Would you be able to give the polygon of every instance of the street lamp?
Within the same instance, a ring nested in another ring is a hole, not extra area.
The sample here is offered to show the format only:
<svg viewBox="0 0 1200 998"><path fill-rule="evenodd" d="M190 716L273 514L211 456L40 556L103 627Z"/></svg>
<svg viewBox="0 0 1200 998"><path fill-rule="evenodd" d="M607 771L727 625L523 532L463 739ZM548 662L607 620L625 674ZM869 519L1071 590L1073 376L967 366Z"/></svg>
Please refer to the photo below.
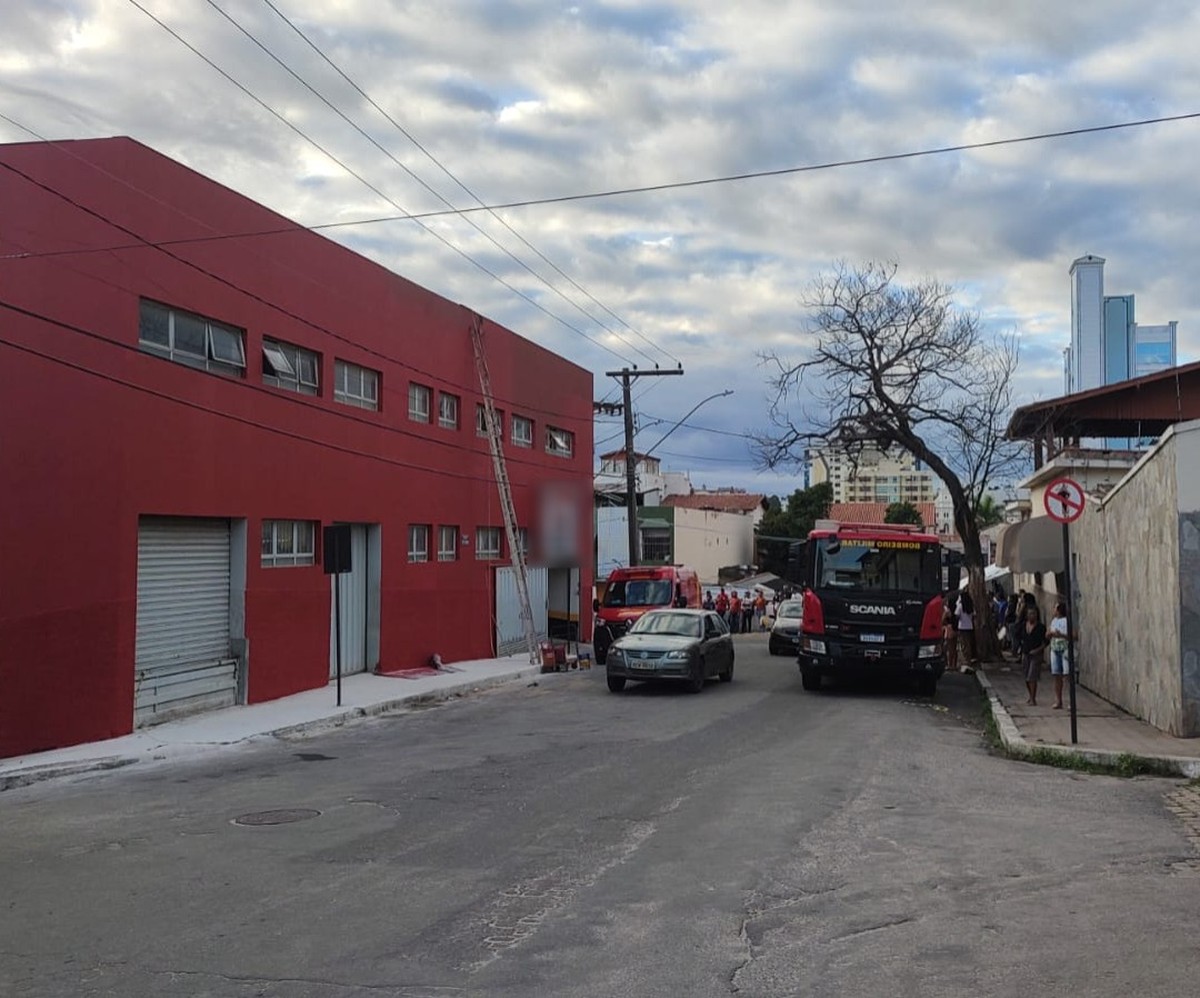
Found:
<svg viewBox="0 0 1200 998"><path fill-rule="evenodd" d="M626 446L627 473L629 484L627 488L627 515L629 523L630 548L628 561L631 567L638 563L636 518L637 514L637 496L634 484L634 474L633 467L636 460L633 446ZM668 430L653 446L643 452L643 456L647 457L692 415L701 407L712 400L734 394L731 388L701 400Z"/></svg>

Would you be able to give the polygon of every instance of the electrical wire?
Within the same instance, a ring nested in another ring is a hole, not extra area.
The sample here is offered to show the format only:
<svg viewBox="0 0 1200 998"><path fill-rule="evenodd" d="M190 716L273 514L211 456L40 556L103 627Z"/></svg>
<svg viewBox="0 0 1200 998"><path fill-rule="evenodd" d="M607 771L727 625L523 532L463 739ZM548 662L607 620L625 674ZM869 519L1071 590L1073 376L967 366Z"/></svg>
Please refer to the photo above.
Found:
<svg viewBox="0 0 1200 998"><path fill-rule="evenodd" d="M456 441L443 434L425 435L415 430L392 424L382 423L357 413L352 408L326 407L314 404L313 397L270 388L244 379L230 379L230 383L288 404L301 406L311 412L320 412L376 430L394 434L462 452L486 460L490 451L476 449ZM0 300L0 307L17 314L55 326L121 351L170 363L178 363L144 351L135 345L115 340L96 331L70 323L8 301ZM540 462L519 457L506 451L505 458L509 463L544 470L548 467ZM479 481L494 482L494 477L482 478L467 476ZM49 359L54 359L54 355L30 350ZM11 346L21 347L9 341L2 341ZM411 465L421 468L425 465Z"/></svg>
<svg viewBox="0 0 1200 998"><path fill-rule="evenodd" d="M1197 119L1200 111L982 141L774 169L632 187L608 189L594 192L502 202L445 210L319 223L304 227L311 231L441 217L479 212L586 201L658 192L891 162L1064 138ZM289 227L206 237L196 237L165 242L194 242L270 235L295 231ZM83 250L67 249L43 253L97 252L100 248ZM1 113L0 117L25 131L29 131Z"/></svg>
<svg viewBox="0 0 1200 998"><path fill-rule="evenodd" d="M415 214L409 214L393 199L289 120L282 114L206 56L137 0L127 0L134 6L224 78L288 128L315 148L382 199L400 211L404 217L416 220L421 228L471 264L534 307L565 327L625 363L629 360L552 311L475 259L436 230L423 224ZM447 211L443 214L458 214L457 210Z"/></svg>
<svg viewBox="0 0 1200 998"><path fill-rule="evenodd" d="M424 180L279 57L256 36L213 0L206 0L209 6L218 13L309 92L408 175L447 207L453 209L454 204ZM607 325L601 322L497 240L494 236L468 216L462 216L463 220L501 252L571 306L651 363L655 363L653 358Z"/></svg>
<svg viewBox="0 0 1200 998"><path fill-rule="evenodd" d="M377 102L271 0L261 0L271 10L330 67L383 117L479 206L485 207L485 202L407 129ZM616 321L674 362L681 364L681 360L642 333L576 281L534 245L497 212L489 210L490 215L563 278ZM428 189L432 189L405 167L406 171ZM455 207L439 194L439 199L449 207Z"/></svg>
<svg viewBox="0 0 1200 998"><path fill-rule="evenodd" d="M233 420L273 433L362 457L372 457L396 466L468 481L484 482L491 486L496 482L493 476L468 474L436 468L395 458L386 458L373 451L363 451L311 437L219 409L183 398L84 366L60 356L0 337L0 343L12 348L125 387ZM490 462L487 450L479 450L446 438L428 437L410 429L378 422L347 409L317 407L310 396L274 390L247 380L229 378L229 383L267 396L285 404L301 405L309 411L333 416L387 433L393 433L478 457L481 463ZM180 368L193 369L163 357L151 354L129 343L122 343L101 333L1 299L0 307L9 312L49 324L122 351L165 363L173 363ZM506 462L544 471L550 469L551 465L516 457L505 451ZM526 483L516 482L517 487L530 488Z"/></svg>
<svg viewBox="0 0 1200 998"><path fill-rule="evenodd" d="M441 385L447 385L472 394L478 388L459 384L378 349L357 342L329 328L264 297L209 269L193 262L163 246L144 242L144 246L159 251L170 258L275 311L368 355L393 363ZM19 176L32 185L62 200L77 209L135 238L140 238L136 232L111 217L80 202L52 186L41 181L12 164L0 161L0 168ZM526 406L524 402L495 396L507 407L520 407L523 411L563 418L576 418L569 414L532 406ZM70 154L86 164L87 160Z"/></svg>

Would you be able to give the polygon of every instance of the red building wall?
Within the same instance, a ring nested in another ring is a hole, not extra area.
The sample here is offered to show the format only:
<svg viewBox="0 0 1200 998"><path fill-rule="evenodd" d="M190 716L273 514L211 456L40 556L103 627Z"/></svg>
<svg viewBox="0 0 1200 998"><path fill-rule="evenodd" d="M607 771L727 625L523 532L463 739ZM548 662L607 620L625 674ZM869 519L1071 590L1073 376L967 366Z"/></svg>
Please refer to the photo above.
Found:
<svg viewBox="0 0 1200 998"><path fill-rule="evenodd" d="M261 568L257 541L263 518L381 523L380 661L385 669L421 665L434 650L449 662L492 654L493 569L465 547L456 562L436 561L437 525L453 524L472 537L478 525L503 526L486 440L474 432L479 393L469 338L470 313L126 138L78 142L0 146L0 603L0 757L130 732L133 714L138 517L150 514L246 519L249 541L245 606L250 655L248 698L253 703L325 684L328 672L330 587L320 567ZM495 395L509 434L514 411L535 421L533 448L505 447L519 523L535 528L537 488L564 479L591 488L592 374L488 321L484 336ZM194 370L138 349L138 315L142 296L246 329L246 378L238 379ZM262 385L260 359L263 335L304 346L321 354L321 397L311 398ZM381 371L379 412L346 407L332 398L334 357ZM410 422L406 403L410 380L434 389L433 424ZM431 562L407 564L407 525L432 524ZM453 431L436 426L436 394L441 389L460 396L460 427ZM574 457L566 460L544 452L547 423L575 433ZM143 242L282 229L274 234L148 247ZM591 578L590 518L580 517L581 575Z"/></svg>

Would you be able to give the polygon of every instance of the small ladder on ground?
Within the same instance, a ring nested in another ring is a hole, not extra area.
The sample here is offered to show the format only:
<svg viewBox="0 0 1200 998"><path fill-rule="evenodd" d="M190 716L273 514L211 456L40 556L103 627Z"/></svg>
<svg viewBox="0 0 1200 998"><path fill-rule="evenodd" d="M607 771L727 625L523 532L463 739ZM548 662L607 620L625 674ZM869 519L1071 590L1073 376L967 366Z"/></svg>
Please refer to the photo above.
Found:
<svg viewBox="0 0 1200 998"><path fill-rule="evenodd" d="M525 553L520 544L514 504L502 446L502 430L495 406L484 348L481 318L473 314L470 331L477 373L483 399L485 423L513 569L516 581L521 617L530 664L537 664L539 657L525 562Z"/></svg>

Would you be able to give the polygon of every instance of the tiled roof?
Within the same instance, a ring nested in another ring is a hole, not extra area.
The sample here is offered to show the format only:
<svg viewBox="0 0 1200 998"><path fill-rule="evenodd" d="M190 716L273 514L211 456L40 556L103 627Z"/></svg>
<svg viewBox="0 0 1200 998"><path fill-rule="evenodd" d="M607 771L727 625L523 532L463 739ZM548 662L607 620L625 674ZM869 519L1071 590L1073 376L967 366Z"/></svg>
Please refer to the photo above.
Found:
<svg viewBox="0 0 1200 998"><path fill-rule="evenodd" d="M850 503L832 503L827 518L844 523L867 524L881 524L885 522L885 516L889 504L881 502L854 502ZM935 504L930 502L913 503L920 515L924 527L931 530L936 529L936 519Z"/></svg>
<svg viewBox="0 0 1200 998"><path fill-rule="evenodd" d="M760 507L764 501L764 496L760 494L744 493L694 493L689 495L674 495L666 497L663 501L663 505L680 508L706 510L722 512L736 512L749 513Z"/></svg>

